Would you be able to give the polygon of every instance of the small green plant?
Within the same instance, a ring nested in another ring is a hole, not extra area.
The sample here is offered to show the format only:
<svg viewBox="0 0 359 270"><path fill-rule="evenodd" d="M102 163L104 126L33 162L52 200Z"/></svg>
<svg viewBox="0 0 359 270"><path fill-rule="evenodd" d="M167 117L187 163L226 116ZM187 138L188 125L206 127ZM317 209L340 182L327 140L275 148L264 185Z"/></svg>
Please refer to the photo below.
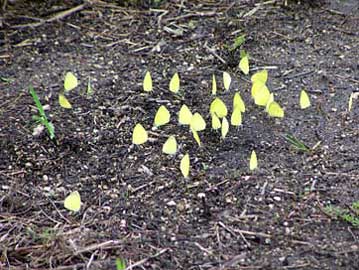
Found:
<svg viewBox="0 0 359 270"><path fill-rule="evenodd" d="M33 99L38 110L39 115L34 115L33 118L37 123L42 125L47 128L46 129L51 140L53 140L55 137L54 125L50 122L49 122L44 110L44 109L34 89L31 85L29 88L29 91Z"/></svg>
<svg viewBox="0 0 359 270"><path fill-rule="evenodd" d="M310 147L305 144L305 143L301 141L293 135L289 134L285 134L284 137L285 140L289 143L296 149L300 151L307 152L308 152L312 149Z"/></svg>
<svg viewBox="0 0 359 270"><path fill-rule="evenodd" d="M355 227L359 228L359 201L357 201L352 203L351 207L348 208L350 209L344 209L340 207L328 206L324 208L324 211L329 215L333 217L344 221L350 224Z"/></svg>
<svg viewBox="0 0 359 270"><path fill-rule="evenodd" d="M357 201L353 203L352 206L355 211L359 213L359 201Z"/></svg>
<svg viewBox="0 0 359 270"><path fill-rule="evenodd" d="M245 36L247 35L243 34L239 36L237 36L234 40L234 44L233 42L232 46L228 46L228 49L230 52L235 50L242 46L245 42L246 41Z"/></svg>
<svg viewBox="0 0 359 270"><path fill-rule="evenodd" d="M4 77L0 77L0 80L1 82L10 83L14 81L14 79Z"/></svg>
<svg viewBox="0 0 359 270"><path fill-rule="evenodd" d="M116 258L115 265L116 263L116 270L125 270L126 268L126 263L124 259L120 258Z"/></svg>
<svg viewBox="0 0 359 270"><path fill-rule="evenodd" d="M26 229L26 233L33 239L31 240L44 244L46 244L52 241L56 238L56 233L55 229L51 228L46 228L41 232L37 232L34 228L28 227Z"/></svg>
<svg viewBox="0 0 359 270"><path fill-rule="evenodd" d="M322 141L319 141L312 147L307 146L306 144L294 136L294 135L288 133L283 136L286 141L290 143L293 147L299 151L308 152L313 151L318 147L320 146L321 142Z"/></svg>

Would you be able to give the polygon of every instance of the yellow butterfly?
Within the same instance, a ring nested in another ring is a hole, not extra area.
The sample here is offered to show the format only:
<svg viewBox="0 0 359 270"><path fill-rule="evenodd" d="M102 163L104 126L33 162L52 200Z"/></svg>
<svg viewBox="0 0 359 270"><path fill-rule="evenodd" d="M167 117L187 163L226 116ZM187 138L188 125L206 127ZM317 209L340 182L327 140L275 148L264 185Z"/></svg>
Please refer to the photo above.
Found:
<svg viewBox="0 0 359 270"><path fill-rule="evenodd" d="M190 128L194 138L198 145L201 146L201 141L197 131L192 128Z"/></svg>
<svg viewBox="0 0 359 270"><path fill-rule="evenodd" d="M216 79L214 74L212 74L212 95L216 95L217 91L217 86Z"/></svg>
<svg viewBox="0 0 359 270"><path fill-rule="evenodd" d="M251 93L256 105L262 106L266 106L270 97L270 92L266 85L261 83L262 82L257 82L252 85L252 88Z"/></svg>
<svg viewBox="0 0 359 270"><path fill-rule="evenodd" d="M195 131L201 131L205 129L206 127L206 123L202 116L197 112L192 116L190 124L190 127Z"/></svg>
<svg viewBox="0 0 359 270"><path fill-rule="evenodd" d="M231 81L231 77L229 73L227 72L223 72L223 82L225 90L228 91L230 87Z"/></svg>
<svg viewBox="0 0 359 270"><path fill-rule="evenodd" d="M167 124L170 120L170 114L166 107L163 105L161 105L158 110L155 116L154 125L157 127Z"/></svg>
<svg viewBox="0 0 359 270"><path fill-rule="evenodd" d="M81 207L81 199L80 195L78 191L73 191L65 198L64 203L64 207L69 210L75 212L79 211Z"/></svg>
<svg viewBox="0 0 359 270"><path fill-rule="evenodd" d="M215 113L218 116L216 117L222 118L226 116L227 116L227 108L224 102L219 98L215 98L212 102L210 106L210 113L213 114Z"/></svg>
<svg viewBox="0 0 359 270"><path fill-rule="evenodd" d="M178 93L178 92L180 88L180 79L178 73L176 72L173 76L170 82L169 87L170 91L174 93Z"/></svg>
<svg viewBox="0 0 359 270"><path fill-rule="evenodd" d="M236 126L240 126L242 123L242 118L241 111L239 107L235 107L235 108L232 113L231 118L231 125Z"/></svg>
<svg viewBox="0 0 359 270"><path fill-rule="evenodd" d="M77 87L78 85L78 81L75 75L71 72L67 72L65 76L64 83L64 87L65 91L69 91Z"/></svg>
<svg viewBox="0 0 359 270"><path fill-rule="evenodd" d="M146 92L151 92L153 89L153 87L151 75L149 71L147 71L144 78L143 83L143 90Z"/></svg>
<svg viewBox="0 0 359 270"><path fill-rule="evenodd" d="M240 68L242 72L246 75L248 75L249 71L249 60L247 55L242 58L241 59L239 65Z"/></svg>
<svg viewBox="0 0 359 270"><path fill-rule="evenodd" d="M179 112L179 123L183 125L189 125L191 121L192 115L192 114L188 107L184 104L183 104Z"/></svg>
<svg viewBox="0 0 359 270"><path fill-rule="evenodd" d="M87 90L86 92L87 96L91 96L93 93L94 92L93 89L91 82L91 77L89 77L88 80L87 86Z"/></svg>
<svg viewBox="0 0 359 270"><path fill-rule="evenodd" d="M353 104L354 99L358 99L359 95L359 92L352 92L349 98L348 105L348 111L351 111Z"/></svg>
<svg viewBox="0 0 359 270"><path fill-rule="evenodd" d="M145 143L148 139L148 135L147 132L142 125L138 123L133 130L132 139L132 143L138 145Z"/></svg>
<svg viewBox="0 0 359 270"><path fill-rule="evenodd" d="M283 118L284 116L284 111L277 102L274 101L270 103L268 107L268 112L269 116L274 117Z"/></svg>
<svg viewBox="0 0 359 270"><path fill-rule="evenodd" d="M221 122L220 120L214 112L212 115L211 113L212 121L212 129L216 130L220 128L221 126Z"/></svg>
<svg viewBox="0 0 359 270"><path fill-rule="evenodd" d="M163 145L162 150L162 152L166 154L173 155L177 152L177 142L175 137L174 136L170 136Z"/></svg>
<svg viewBox="0 0 359 270"><path fill-rule="evenodd" d="M234 111L237 106L238 106L240 110L242 113L245 112L245 106L244 102L241 97L238 91L237 94L236 92L233 98L233 109Z"/></svg>
<svg viewBox="0 0 359 270"><path fill-rule="evenodd" d="M59 102L60 106L67 109L71 109L72 107L72 106L65 96L61 93L59 95Z"/></svg>
<svg viewBox="0 0 359 270"><path fill-rule="evenodd" d="M255 151L253 150L251 153L249 166L250 170L254 170L257 169L258 165L257 158Z"/></svg>
<svg viewBox="0 0 359 270"><path fill-rule="evenodd" d="M267 70L263 70L258 72L253 75L252 74L251 80L253 84L255 83L259 83L266 84L268 77L268 72Z"/></svg>
<svg viewBox="0 0 359 270"><path fill-rule="evenodd" d="M221 134L223 139L225 138L229 130L229 124L226 118L227 117L223 117L222 121Z"/></svg>
<svg viewBox="0 0 359 270"><path fill-rule="evenodd" d="M354 95L354 93L352 92L349 98L348 105L348 111L350 112L352 108L353 101Z"/></svg>
<svg viewBox="0 0 359 270"><path fill-rule="evenodd" d="M182 174L186 179L189 175L190 167L190 158L188 153L186 154L185 154L181 160L180 165L180 169Z"/></svg>
<svg viewBox="0 0 359 270"><path fill-rule="evenodd" d="M311 104L309 97L305 90L302 90L300 94L300 108L303 109L308 108Z"/></svg>

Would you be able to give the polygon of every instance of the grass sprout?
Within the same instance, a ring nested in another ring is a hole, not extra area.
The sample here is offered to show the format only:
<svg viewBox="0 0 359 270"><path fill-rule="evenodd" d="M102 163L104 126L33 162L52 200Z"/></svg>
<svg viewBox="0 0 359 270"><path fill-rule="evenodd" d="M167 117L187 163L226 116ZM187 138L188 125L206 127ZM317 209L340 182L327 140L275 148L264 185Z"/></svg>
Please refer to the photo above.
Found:
<svg viewBox="0 0 359 270"><path fill-rule="evenodd" d="M347 208L349 209L344 209L340 207L335 207L331 205L328 206L324 208L324 210L328 215L346 222L357 228L359 228L359 201L358 201L351 203L353 204Z"/></svg>
<svg viewBox="0 0 359 270"><path fill-rule="evenodd" d="M52 123L48 121L48 119L46 115L43 107L33 87L31 85L29 88L29 91L33 99L38 110L39 115L34 115L33 118L37 123L41 124L46 127L46 129L51 140L55 138L55 134L54 127Z"/></svg>
<svg viewBox="0 0 359 270"><path fill-rule="evenodd" d="M283 136L285 140L289 143L295 148L300 151L307 152L311 151L312 149L303 142L297 138L293 135L289 134L286 134Z"/></svg>

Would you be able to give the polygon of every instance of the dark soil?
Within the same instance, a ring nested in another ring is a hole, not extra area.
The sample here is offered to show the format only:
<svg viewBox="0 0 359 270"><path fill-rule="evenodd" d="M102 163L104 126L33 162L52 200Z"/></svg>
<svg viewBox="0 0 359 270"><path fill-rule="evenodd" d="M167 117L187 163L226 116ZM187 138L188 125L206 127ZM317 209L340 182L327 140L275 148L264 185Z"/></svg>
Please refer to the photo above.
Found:
<svg viewBox="0 0 359 270"><path fill-rule="evenodd" d="M0 269L115 269L115 258L124 258L129 269L359 269L359 231L355 224L336 218L325 209L330 205L351 211L354 218L359 216L350 205L359 200L359 99L354 100L352 112L348 112L348 99L351 93L359 90L359 2L355 0L324 2L318 5L288 3L287 7L276 1L165 1L156 8L124 7L108 2L92 1L63 17L54 19L59 12L81 5L80 1L19 2L7 7L1 18L0 50ZM208 106L213 98L210 94L212 73L216 73L221 97L229 106L234 92L240 90L248 107L239 130L232 128L223 142L219 134L208 129L200 134L204 146L198 147L187 128L178 126L174 116L183 103L204 115L209 124ZM281 120L269 118L263 110L254 105L250 95L250 77L242 74L238 68L239 50L229 52L228 47L240 34L247 34L243 47L250 55L251 74L260 69L269 69L269 87L285 110L285 117ZM43 105L49 105L48 116L55 126L56 140L52 142L45 132L36 137L32 133L36 108L28 90L30 83L34 86ZM57 100L66 70L74 72L80 80L80 86L68 95L74 109L67 110L60 107ZM162 103L172 112L171 123L162 128L151 131L155 111ZM73 214L63 208L63 200L73 189L80 192L83 204L80 212ZM141 146L131 145L132 128L140 121L150 133L150 141ZM176 134L180 147L178 155L170 158L161 153L162 144L169 134ZM176 97L168 91L168 82L175 70L180 73L183 96ZM308 152L298 151L282 137L290 133L311 147L320 142L319 146ZM191 176L184 180L178 168L181 155L189 151L191 158ZM151 70L155 88L152 94L143 94L142 79L147 69ZM230 72L234 81L228 94L221 91L220 79L223 70ZM301 89L307 89L313 105L306 110L299 109L298 96ZM247 167L251 150L257 151L259 169L251 173ZM95 94L89 97L84 93L90 76Z"/></svg>

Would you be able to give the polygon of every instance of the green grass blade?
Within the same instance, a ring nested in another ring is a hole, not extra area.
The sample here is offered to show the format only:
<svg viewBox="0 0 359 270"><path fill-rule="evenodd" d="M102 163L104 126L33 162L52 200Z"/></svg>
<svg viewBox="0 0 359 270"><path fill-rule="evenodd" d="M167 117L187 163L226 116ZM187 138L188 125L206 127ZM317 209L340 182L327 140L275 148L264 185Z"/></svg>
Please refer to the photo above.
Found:
<svg viewBox="0 0 359 270"><path fill-rule="evenodd" d="M116 263L116 270L125 270L126 268L126 264L125 260L120 258L116 258L115 265Z"/></svg>
<svg viewBox="0 0 359 270"><path fill-rule="evenodd" d="M242 35L241 35L235 38L234 43L230 49L230 51L236 50L238 48L243 44L244 44L246 40L245 37L246 35L244 34Z"/></svg>
<svg viewBox="0 0 359 270"><path fill-rule="evenodd" d="M51 140L55 138L54 127L52 123L48 121L48 120L42 105L33 87L31 85L29 88L29 91L32 97L39 112L40 117L37 117L37 120L41 122L47 129L47 130Z"/></svg>
<svg viewBox="0 0 359 270"><path fill-rule="evenodd" d="M46 118L46 114L45 113L42 105L33 87L31 86L30 85L29 89L31 96L32 96L38 110L41 117Z"/></svg>
<svg viewBox="0 0 359 270"><path fill-rule="evenodd" d="M294 136L290 134L285 134L284 137L284 139L292 145L297 149L301 151L303 151L307 152L311 150L311 148L309 147L304 143L298 139Z"/></svg>

